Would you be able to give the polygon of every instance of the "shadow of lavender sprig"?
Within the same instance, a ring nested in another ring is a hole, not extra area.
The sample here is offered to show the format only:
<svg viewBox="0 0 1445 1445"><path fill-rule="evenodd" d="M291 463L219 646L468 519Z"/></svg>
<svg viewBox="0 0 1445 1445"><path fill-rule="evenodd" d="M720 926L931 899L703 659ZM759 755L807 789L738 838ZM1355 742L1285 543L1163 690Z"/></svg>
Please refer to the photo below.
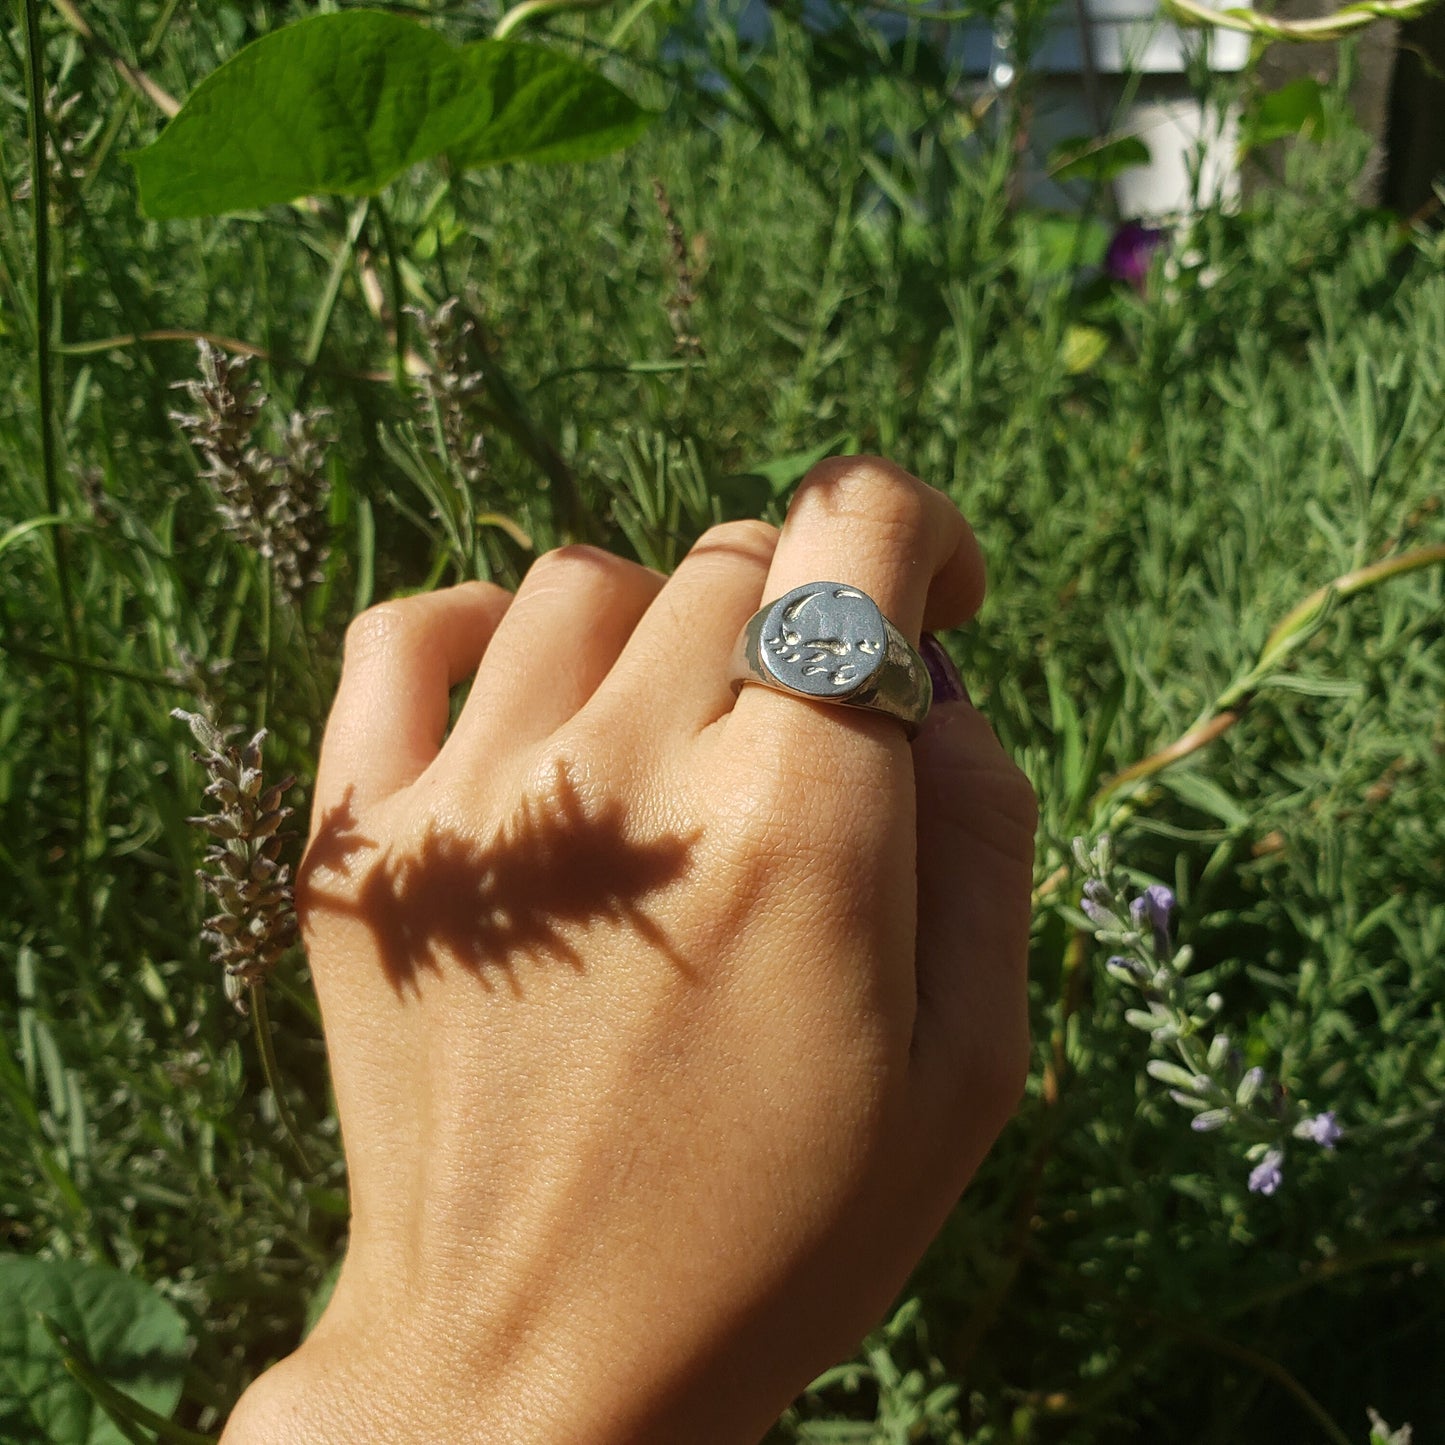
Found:
<svg viewBox="0 0 1445 1445"><path fill-rule="evenodd" d="M1084 837L1072 840L1073 859L1084 878L1080 909L1095 940L1116 950L1103 965L1111 978L1137 994L1143 1006L1125 1009L1125 1022L1147 1034L1158 1053L1145 1064L1148 1075L1166 1087L1171 1100L1194 1113L1190 1126L1199 1133L1228 1130L1246 1146L1244 1157L1252 1166L1247 1186L1251 1192L1272 1196L1282 1185L1290 1143L1301 1140L1332 1151L1344 1134L1333 1110L1310 1113L1260 1066L1247 1068L1228 1034L1212 1028L1225 1000L1213 991L1201 999L1187 973L1193 957L1192 947L1175 941L1171 922L1178 902L1169 887L1155 883L1131 897L1108 835L1100 835L1091 846Z"/></svg>

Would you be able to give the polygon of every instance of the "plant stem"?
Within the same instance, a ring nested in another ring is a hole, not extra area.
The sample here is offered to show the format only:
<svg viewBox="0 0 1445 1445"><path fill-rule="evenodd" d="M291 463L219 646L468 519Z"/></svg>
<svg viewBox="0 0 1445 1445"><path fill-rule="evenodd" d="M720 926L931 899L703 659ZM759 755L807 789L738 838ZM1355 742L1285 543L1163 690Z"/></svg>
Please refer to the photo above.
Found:
<svg viewBox="0 0 1445 1445"><path fill-rule="evenodd" d="M498 23L493 34L494 40L503 40L521 25L539 17L562 11L595 9L611 3L611 0L523 0L507 11Z"/></svg>
<svg viewBox="0 0 1445 1445"><path fill-rule="evenodd" d="M257 723L257 728L265 728L270 714L274 683L274 608L275 574L274 561L268 558L264 562L264 574L261 601L261 636L263 680Z"/></svg>
<svg viewBox="0 0 1445 1445"><path fill-rule="evenodd" d="M1287 1392L1312 1419L1333 1445L1353 1445L1351 1438L1306 1388L1283 1364L1271 1357L1206 1329L1176 1322L1152 1314L1147 1318L1150 1324L1213 1353L1235 1360L1275 1383Z"/></svg>
<svg viewBox="0 0 1445 1445"><path fill-rule="evenodd" d="M397 241L388 210L378 195L374 200L374 211L378 219L388 266L394 347L395 383L404 392L408 391L404 292Z"/></svg>
<svg viewBox="0 0 1445 1445"><path fill-rule="evenodd" d="M309 367L305 358L291 357L241 339L195 328L162 328L81 341L63 343L53 348L54 353L69 356L93 355L146 343L187 342L206 341L220 349L238 355L255 357L275 368L303 369ZM324 365L317 361L312 369L345 379L388 385L392 379L391 371L365 371Z"/></svg>
<svg viewBox="0 0 1445 1445"><path fill-rule="evenodd" d="M309 329L301 360L305 368L298 385L295 404L298 409L302 408L316 373L317 363L333 317L340 290L355 253L355 248L370 211L370 201L364 197L353 210L334 259Z"/></svg>
<svg viewBox="0 0 1445 1445"><path fill-rule="evenodd" d="M51 346L52 324L50 194L42 44L38 0L21 0L26 36L26 87L29 127L35 274L35 371L43 482L48 513L61 513ZM91 830L90 726L87 687L83 668L71 667L78 789L78 842L75 852L76 913L84 953L89 957L92 922L88 852ZM76 659L83 657L71 577L68 530L59 524L50 531L66 651Z"/></svg>
<svg viewBox="0 0 1445 1445"><path fill-rule="evenodd" d="M306 1174L312 1173L312 1166L306 1153L294 1120L284 1100L279 1067L271 1037L265 987L264 983L251 986L249 993L250 1009L264 1078L272 1093L280 1123Z"/></svg>
<svg viewBox="0 0 1445 1445"><path fill-rule="evenodd" d="M104 55L124 81L138 94L146 98L169 118L174 117L180 109L180 103L139 68L132 65L92 29L72 0L51 0L53 6L70 27L87 43ZM28 9L34 9L35 0L24 0Z"/></svg>
<svg viewBox="0 0 1445 1445"><path fill-rule="evenodd" d="M1346 573L1310 594L1287 614L1270 633L1254 666L1245 677L1225 690L1216 700L1209 715L1169 745L1120 771L1102 784L1094 798L1095 809L1126 784L1142 781L1219 738L1240 719L1259 687L1266 683L1268 670L1277 665L1309 635L1310 628L1333 598L1344 601L1387 580L1445 561L1445 544L1432 544Z"/></svg>
<svg viewBox="0 0 1445 1445"><path fill-rule="evenodd" d="M48 649L31 647L0 637L0 651L12 656L34 662L59 665L72 669L136 683L143 686L179 691L184 691L175 680L162 674L145 672L92 659L80 658Z"/></svg>

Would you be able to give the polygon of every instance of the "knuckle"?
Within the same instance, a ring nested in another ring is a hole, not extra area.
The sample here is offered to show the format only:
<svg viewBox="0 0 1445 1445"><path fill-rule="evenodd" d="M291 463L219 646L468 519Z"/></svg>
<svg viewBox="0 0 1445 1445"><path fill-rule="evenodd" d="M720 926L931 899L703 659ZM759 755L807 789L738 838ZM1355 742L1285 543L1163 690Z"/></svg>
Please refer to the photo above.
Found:
<svg viewBox="0 0 1445 1445"><path fill-rule="evenodd" d="M828 458L811 468L800 485L793 506L823 510L836 519L866 521L874 528L882 527L914 536L927 526L928 493L923 483L889 459L875 456Z"/></svg>
<svg viewBox="0 0 1445 1445"><path fill-rule="evenodd" d="M548 550L534 560L523 583L523 590L534 595L548 595L559 591L572 592L593 588L605 591L632 586L650 570L637 563L597 547L579 542Z"/></svg>
<svg viewBox="0 0 1445 1445"><path fill-rule="evenodd" d="M1025 1007L1021 1005L1016 1018L990 1027L987 1033L972 1031L965 1043L952 1052L948 1070L950 1079L942 1098L948 1102L950 1118L965 1116L996 1136L1017 1110L1026 1093L1032 1054L1032 1047Z"/></svg>
<svg viewBox="0 0 1445 1445"><path fill-rule="evenodd" d="M539 555L532 563L529 572L546 572L585 564L591 566L604 566L620 560L602 549L581 543L570 543L549 550Z"/></svg>
<svg viewBox="0 0 1445 1445"><path fill-rule="evenodd" d="M392 646L413 632L415 625L412 610L404 598L376 604L354 617L348 626L345 635L344 650L347 657L365 656Z"/></svg>
<svg viewBox="0 0 1445 1445"><path fill-rule="evenodd" d="M771 524L758 519L739 519L713 525L701 535L691 551L694 556L721 553L740 555L765 563L771 558L779 535L778 529Z"/></svg>

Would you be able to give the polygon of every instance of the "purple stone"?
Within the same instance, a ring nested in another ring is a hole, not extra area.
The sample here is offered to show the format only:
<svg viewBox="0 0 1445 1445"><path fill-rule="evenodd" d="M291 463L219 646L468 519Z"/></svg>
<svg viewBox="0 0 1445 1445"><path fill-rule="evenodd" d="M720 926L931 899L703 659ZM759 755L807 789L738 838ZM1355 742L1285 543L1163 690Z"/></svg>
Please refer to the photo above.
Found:
<svg viewBox="0 0 1445 1445"><path fill-rule="evenodd" d="M933 701L938 702L970 701L967 689L950 656L932 633L924 632L920 640L919 651L926 665L933 687Z"/></svg>

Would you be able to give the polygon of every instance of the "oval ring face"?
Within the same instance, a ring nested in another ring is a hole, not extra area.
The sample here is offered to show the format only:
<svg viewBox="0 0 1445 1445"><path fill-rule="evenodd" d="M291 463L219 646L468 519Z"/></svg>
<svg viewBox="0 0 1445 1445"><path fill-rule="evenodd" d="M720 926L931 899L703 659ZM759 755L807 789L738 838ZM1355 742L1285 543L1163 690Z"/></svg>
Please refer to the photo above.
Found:
<svg viewBox="0 0 1445 1445"><path fill-rule="evenodd" d="M888 642L883 616L874 601L858 589L834 582L812 582L791 591L770 605L761 632L761 658L766 669L784 688L818 698L845 698L865 687L887 658Z"/></svg>

